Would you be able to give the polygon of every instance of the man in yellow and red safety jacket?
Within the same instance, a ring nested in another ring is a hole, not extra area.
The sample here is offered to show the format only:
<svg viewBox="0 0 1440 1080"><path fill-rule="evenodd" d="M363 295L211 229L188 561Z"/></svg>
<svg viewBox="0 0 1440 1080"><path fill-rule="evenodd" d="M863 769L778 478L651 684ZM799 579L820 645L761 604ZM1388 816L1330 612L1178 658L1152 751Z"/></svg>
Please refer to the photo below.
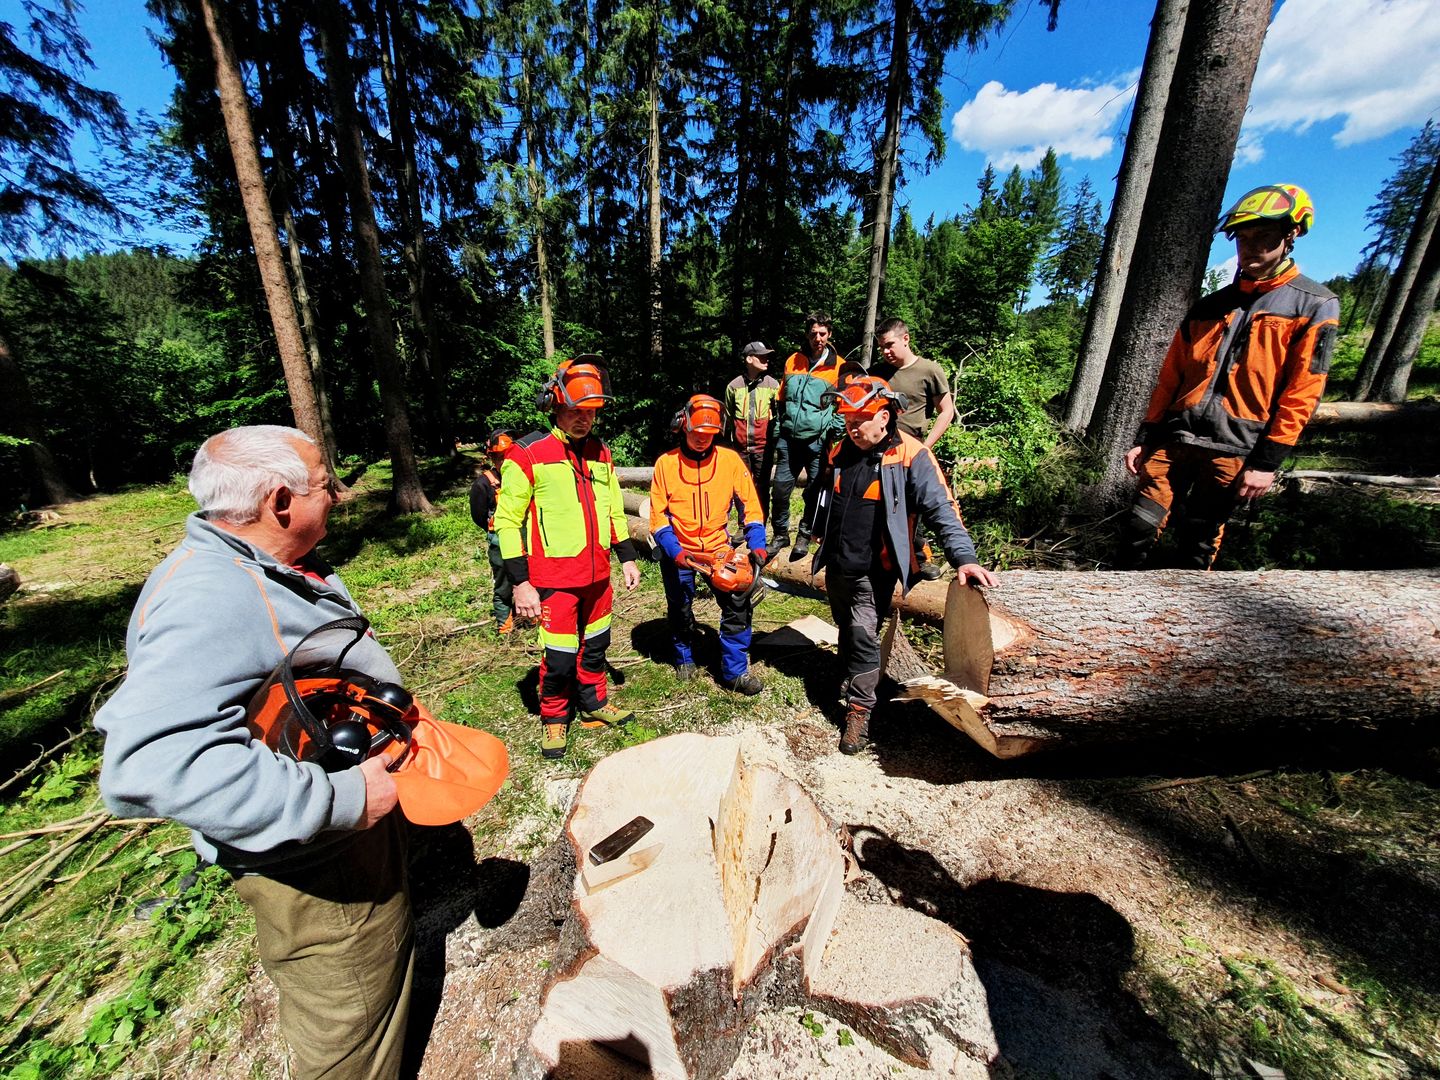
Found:
<svg viewBox="0 0 1440 1080"><path fill-rule="evenodd" d="M1224 215L1217 228L1236 241L1239 274L1233 283L1205 297L1188 312L1169 349L1134 446L1125 456L1126 470L1139 477L1138 490L1116 554L1116 566L1136 570L1152 563L1155 546L1176 508L1180 509L1173 531L1177 549L1171 564L1181 568L1209 569L1218 552L1226 523L1237 502L1261 496L1271 487L1277 470L1294 447L1323 390L1338 328L1339 300L1329 289L1302 275L1291 256L1295 239L1309 231L1316 213L1308 193L1294 185L1277 183L1249 191Z"/></svg>
<svg viewBox="0 0 1440 1080"><path fill-rule="evenodd" d="M523 618L539 618L544 652L539 671L543 757L558 758L565 754L569 724L579 710L582 727L622 726L634 717L608 701L605 657L610 638L612 602L609 552L618 554L627 591L638 587L640 576L624 513L621 492L609 449L592 432L597 410L613 399L603 358L589 353L561 363L539 393L538 405L553 412L553 429L528 435L513 446L505 460L495 522L505 567L514 584L514 611Z"/></svg>
<svg viewBox="0 0 1440 1080"><path fill-rule="evenodd" d="M513 600L514 584L506 570L495 528L494 515L501 488L500 474L506 456L515 443L509 431L497 430L489 436L486 447L489 464L478 471L473 480L469 495L469 504L473 522L487 531L487 553L493 580L492 609L497 635L504 636L514 631Z"/></svg>
<svg viewBox="0 0 1440 1080"><path fill-rule="evenodd" d="M833 399L847 436L830 451L827 489L820 500L816 520L817 547L811 572L826 571L826 591L839 635L839 658L846 675L842 690L846 711L840 750L847 755L860 752L869 743L869 720L878 698L881 629L889 614L897 581L905 593L919 580L917 556L912 544L917 518L923 520L941 545L959 581L994 586L999 579L979 563L975 548L934 455L921 441L897 428L906 401L881 378L866 375L853 380Z"/></svg>
<svg viewBox="0 0 1440 1080"><path fill-rule="evenodd" d="M650 530L665 557L661 562L676 673L683 682L695 678L693 648L696 626L693 614L696 566L704 567L708 557L731 553L726 526L733 501L741 502L749 557L757 568L766 562L765 529L762 510L750 472L738 452L713 443L722 428L722 403L709 395L694 395L678 417L682 443L655 462L651 490ZM720 610L721 682L728 689L747 695L759 694L764 685L749 668L752 610L749 595L715 586L712 590Z"/></svg>

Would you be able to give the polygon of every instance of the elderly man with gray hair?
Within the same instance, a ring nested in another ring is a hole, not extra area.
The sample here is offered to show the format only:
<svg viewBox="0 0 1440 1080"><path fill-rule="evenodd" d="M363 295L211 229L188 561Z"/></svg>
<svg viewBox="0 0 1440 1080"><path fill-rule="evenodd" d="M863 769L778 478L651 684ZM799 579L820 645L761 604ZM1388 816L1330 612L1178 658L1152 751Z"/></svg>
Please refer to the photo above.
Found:
<svg viewBox="0 0 1440 1080"><path fill-rule="evenodd" d="M413 970L413 924L406 879L404 822L395 810L398 792L383 755L335 772L279 755L251 734L246 709L256 691L298 641L321 624L360 614L342 582L315 554L333 504L333 486L321 453L309 437L291 427L240 427L211 437L197 452L188 485L201 509L187 519L185 540L148 576L126 633L129 674L95 719L106 740L100 787L107 806L120 815L168 817L189 827L198 854L232 873L238 893L255 912L260 960L280 991L280 1027L290 1042L294 1077L393 1077L399 1074ZM346 666L385 682L400 682L394 664L372 637L364 636L346 656Z"/></svg>

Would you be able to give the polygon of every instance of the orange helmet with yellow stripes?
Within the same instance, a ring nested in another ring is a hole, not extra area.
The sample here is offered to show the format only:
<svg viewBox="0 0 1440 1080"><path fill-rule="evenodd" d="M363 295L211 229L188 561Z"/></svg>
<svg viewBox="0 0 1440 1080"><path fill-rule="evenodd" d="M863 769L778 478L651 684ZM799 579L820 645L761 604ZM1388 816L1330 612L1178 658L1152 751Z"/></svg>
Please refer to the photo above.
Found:
<svg viewBox="0 0 1440 1080"><path fill-rule="evenodd" d="M1226 213L1217 224L1216 231L1225 233L1228 238L1232 238L1236 229L1251 222L1268 221L1286 223L1298 229L1298 235L1303 236L1308 232L1315 218L1315 205L1306 190L1294 184L1274 184L1256 188L1244 194Z"/></svg>

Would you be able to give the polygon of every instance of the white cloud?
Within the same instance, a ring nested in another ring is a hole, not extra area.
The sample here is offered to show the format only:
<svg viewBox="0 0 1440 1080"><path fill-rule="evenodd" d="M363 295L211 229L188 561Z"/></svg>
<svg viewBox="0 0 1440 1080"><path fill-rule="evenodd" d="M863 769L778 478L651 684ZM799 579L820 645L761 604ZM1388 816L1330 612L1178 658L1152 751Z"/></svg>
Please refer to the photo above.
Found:
<svg viewBox="0 0 1440 1080"><path fill-rule="evenodd" d="M1038 164L1048 148L1053 146L1058 156L1093 160L1109 153L1116 142L1113 134L1116 118L1129 105L1135 86L1113 84L1082 88L1063 88L1048 82L1024 91L1007 90L1002 83L992 80L981 87L975 98L964 105L952 116L952 134L965 149L983 153L997 168L1006 169L1016 165L1028 170Z"/></svg>
<svg viewBox="0 0 1440 1080"><path fill-rule="evenodd" d="M1322 121L1343 120L1333 139L1340 146L1351 145L1421 124L1440 109L1440 23L1433 0L1285 0L1267 32L1252 92L1242 143L1247 143L1253 161L1260 157L1260 133L1269 130L1303 131Z"/></svg>

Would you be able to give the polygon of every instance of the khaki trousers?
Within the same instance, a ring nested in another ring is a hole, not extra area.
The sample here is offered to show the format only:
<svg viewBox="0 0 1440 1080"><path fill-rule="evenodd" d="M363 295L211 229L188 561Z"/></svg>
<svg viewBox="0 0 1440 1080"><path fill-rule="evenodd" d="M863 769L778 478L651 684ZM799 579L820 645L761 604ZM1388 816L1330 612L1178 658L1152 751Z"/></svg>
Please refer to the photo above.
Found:
<svg viewBox="0 0 1440 1080"><path fill-rule="evenodd" d="M405 823L396 811L372 829L356 833L353 842L339 845L318 864L276 875L252 874L235 879L236 891L255 913L259 953L264 969L279 990L279 1023L292 1052L292 1076L306 1080L389 1080L399 1075L412 984L414 931L406 879Z"/></svg>

